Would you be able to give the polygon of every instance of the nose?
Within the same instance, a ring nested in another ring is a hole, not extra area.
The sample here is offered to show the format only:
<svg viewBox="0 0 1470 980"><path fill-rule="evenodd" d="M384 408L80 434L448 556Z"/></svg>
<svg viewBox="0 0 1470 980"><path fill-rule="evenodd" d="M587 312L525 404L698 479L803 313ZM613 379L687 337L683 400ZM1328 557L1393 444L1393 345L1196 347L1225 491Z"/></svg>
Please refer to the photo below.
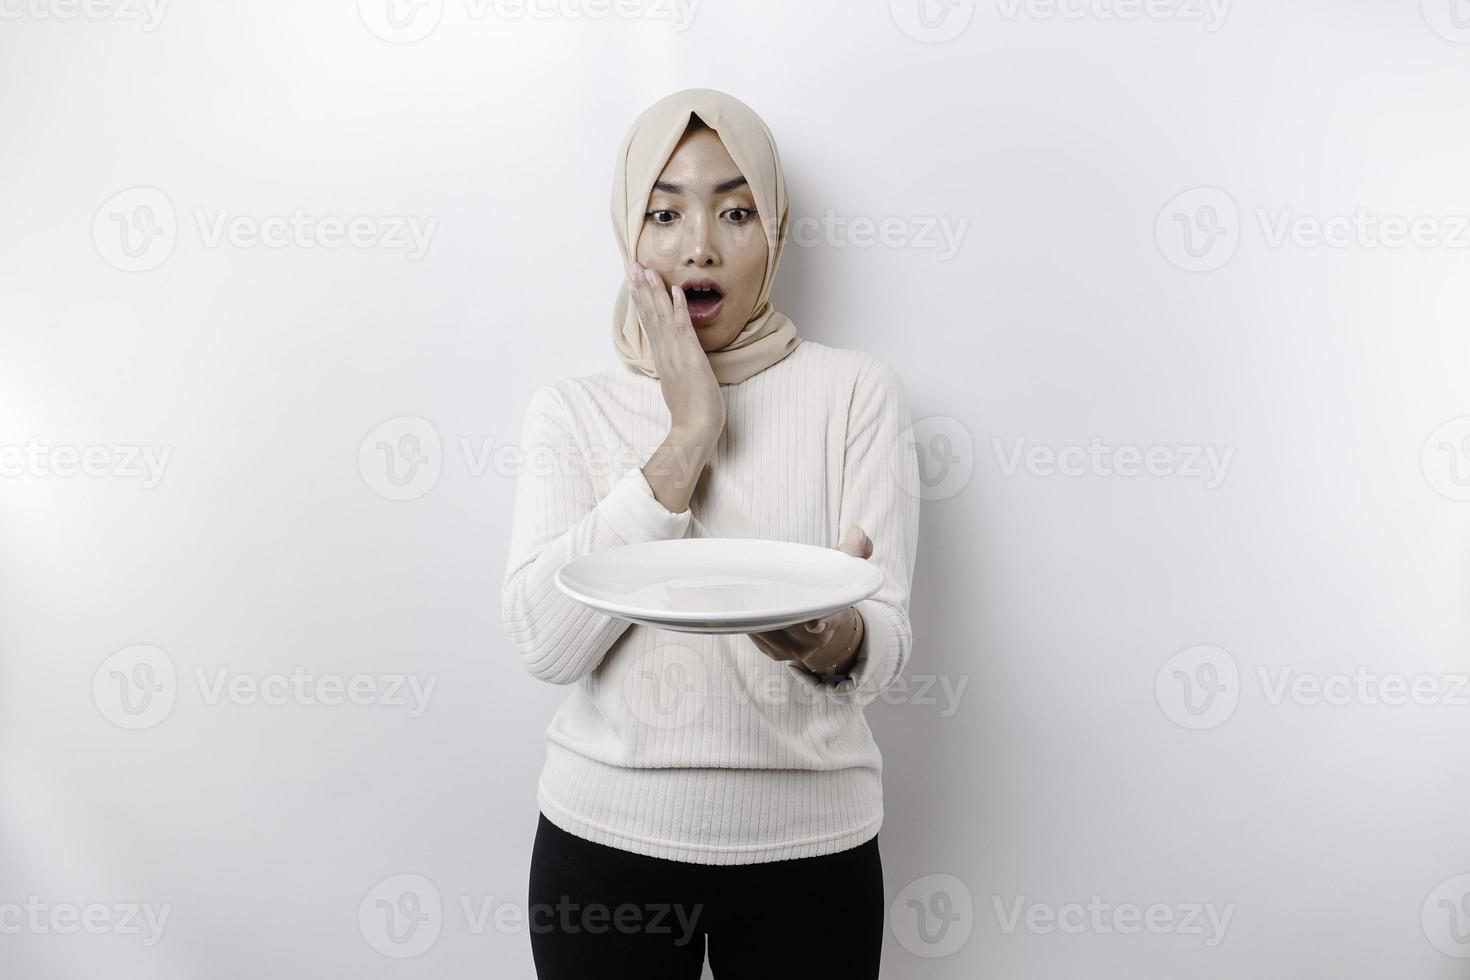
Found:
<svg viewBox="0 0 1470 980"><path fill-rule="evenodd" d="M684 251L683 264L687 266L703 267L719 265L720 257L712 239L708 217L702 214L696 214L689 219L686 225L687 229L683 245Z"/></svg>

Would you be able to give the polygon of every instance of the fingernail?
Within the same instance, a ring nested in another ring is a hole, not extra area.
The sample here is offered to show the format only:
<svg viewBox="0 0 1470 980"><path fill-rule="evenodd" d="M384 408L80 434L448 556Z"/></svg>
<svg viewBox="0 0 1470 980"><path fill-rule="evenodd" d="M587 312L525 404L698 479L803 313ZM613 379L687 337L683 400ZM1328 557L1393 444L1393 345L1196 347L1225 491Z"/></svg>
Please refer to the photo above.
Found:
<svg viewBox="0 0 1470 980"><path fill-rule="evenodd" d="M657 285L657 275L652 269L644 269L643 274L650 284Z"/></svg>

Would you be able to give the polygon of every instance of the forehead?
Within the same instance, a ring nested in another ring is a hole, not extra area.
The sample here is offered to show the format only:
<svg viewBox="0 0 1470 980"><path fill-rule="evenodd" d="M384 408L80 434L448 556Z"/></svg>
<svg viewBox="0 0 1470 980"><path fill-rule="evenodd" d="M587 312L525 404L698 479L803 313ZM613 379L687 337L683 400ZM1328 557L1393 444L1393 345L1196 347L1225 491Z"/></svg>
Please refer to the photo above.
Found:
<svg viewBox="0 0 1470 980"><path fill-rule="evenodd" d="M707 192L712 186L743 175L715 131L703 129L685 134L660 173L660 180L687 185L686 191Z"/></svg>

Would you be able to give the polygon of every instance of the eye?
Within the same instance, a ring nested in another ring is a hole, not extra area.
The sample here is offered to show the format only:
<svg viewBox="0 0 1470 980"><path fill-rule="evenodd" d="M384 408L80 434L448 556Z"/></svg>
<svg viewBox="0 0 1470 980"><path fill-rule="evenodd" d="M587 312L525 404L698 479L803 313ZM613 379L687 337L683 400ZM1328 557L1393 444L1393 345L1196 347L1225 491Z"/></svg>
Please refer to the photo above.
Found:
<svg viewBox="0 0 1470 980"><path fill-rule="evenodd" d="M645 220L651 220L656 224L665 225L671 223L677 216L675 212L664 209L648 211L645 216Z"/></svg>
<svg viewBox="0 0 1470 980"><path fill-rule="evenodd" d="M755 208L736 207L727 211L726 214L734 223L739 224L745 223L752 219L757 213Z"/></svg>

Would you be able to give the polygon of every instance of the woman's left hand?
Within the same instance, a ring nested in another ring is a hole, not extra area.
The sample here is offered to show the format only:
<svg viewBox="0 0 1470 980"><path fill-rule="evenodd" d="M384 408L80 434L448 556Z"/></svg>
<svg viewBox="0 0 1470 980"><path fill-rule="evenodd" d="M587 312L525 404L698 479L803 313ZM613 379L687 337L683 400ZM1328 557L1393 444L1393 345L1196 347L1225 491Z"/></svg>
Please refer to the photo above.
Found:
<svg viewBox="0 0 1470 980"><path fill-rule="evenodd" d="M816 674L845 673L849 668L861 643L864 625L861 615L855 607L850 606L836 613L773 630L748 634L757 647L771 659L779 661L795 661ZM872 541L859 525L849 529L837 547L839 551L865 560L871 557L873 550Z"/></svg>

